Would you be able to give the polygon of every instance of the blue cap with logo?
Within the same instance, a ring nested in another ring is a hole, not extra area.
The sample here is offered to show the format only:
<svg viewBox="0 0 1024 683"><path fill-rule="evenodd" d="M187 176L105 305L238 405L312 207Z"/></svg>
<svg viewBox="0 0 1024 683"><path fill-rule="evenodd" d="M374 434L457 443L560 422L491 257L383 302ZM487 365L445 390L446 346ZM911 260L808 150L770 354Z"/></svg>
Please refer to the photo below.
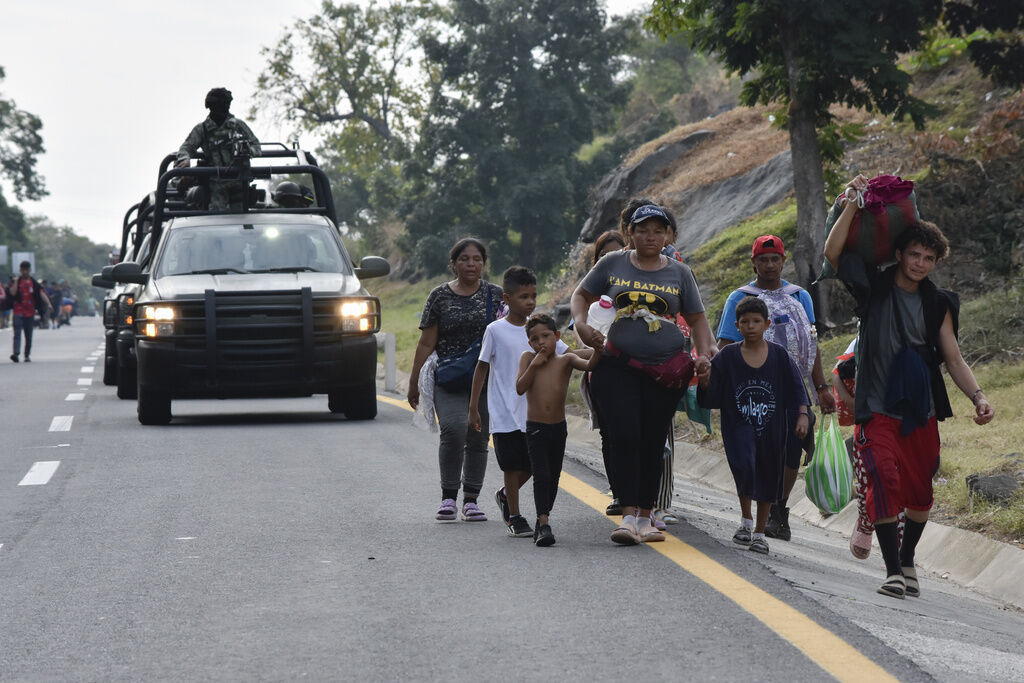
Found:
<svg viewBox="0 0 1024 683"><path fill-rule="evenodd" d="M662 208L653 204L650 204L639 207L633 214L630 223L634 225L650 218L661 218L667 225L671 225L671 221L669 220L668 216Z"/></svg>

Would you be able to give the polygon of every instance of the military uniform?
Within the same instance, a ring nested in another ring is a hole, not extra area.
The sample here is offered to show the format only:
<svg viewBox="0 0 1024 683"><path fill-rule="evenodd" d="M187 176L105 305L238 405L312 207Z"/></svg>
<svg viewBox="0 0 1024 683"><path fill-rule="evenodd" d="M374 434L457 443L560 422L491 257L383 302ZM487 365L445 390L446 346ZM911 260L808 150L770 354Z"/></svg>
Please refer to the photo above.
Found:
<svg viewBox="0 0 1024 683"><path fill-rule="evenodd" d="M234 141L239 138L248 141L252 156L260 155L260 145L258 140L244 121L229 115L222 124L218 124L209 116L203 121L195 126L178 150L177 158L179 162L188 160L201 148L209 165L220 167L229 167L235 162ZM210 210L240 210L244 207L243 196L245 188L236 180L210 180Z"/></svg>

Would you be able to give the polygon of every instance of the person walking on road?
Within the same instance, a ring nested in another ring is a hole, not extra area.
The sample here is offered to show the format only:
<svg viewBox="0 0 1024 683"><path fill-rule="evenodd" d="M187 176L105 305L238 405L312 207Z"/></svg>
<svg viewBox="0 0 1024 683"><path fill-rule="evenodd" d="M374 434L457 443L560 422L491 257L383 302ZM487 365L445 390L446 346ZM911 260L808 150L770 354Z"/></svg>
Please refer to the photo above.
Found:
<svg viewBox="0 0 1024 683"><path fill-rule="evenodd" d="M936 225L922 220L909 224L893 243L895 264L885 269L870 266L856 252L844 250L857 207L856 201L848 200L829 234L824 247L825 277L838 277L854 297L860 322L856 373L855 416L855 447L864 464L866 508L886 566L886 578L877 592L896 598L921 595L915 565L915 550L924 530L933 501L932 479L939 466L940 443L937 422L953 415L940 367L943 361L953 382L975 405L974 421L980 426L992 422L995 412L961 354L957 339L959 299L955 293L937 288L928 276L949 251L948 240ZM859 175L847 185L847 192L854 195L867 190L867 179ZM901 543L898 535L897 516L901 510L907 515Z"/></svg>
<svg viewBox="0 0 1024 683"><path fill-rule="evenodd" d="M28 260L20 263L20 276L8 288L7 295L11 297L13 302L13 349L10 357L13 362L18 363L21 350L21 334L25 337L24 358L25 362L30 362L31 358L32 342L36 313L53 312L53 307L39 282L31 276L31 264Z"/></svg>
<svg viewBox="0 0 1024 683"><path fill-rule="evenodd" d="M487 249L480 240L468 236L458 241L450 250L450 267L456 278L433 289L426 300L420 323L421 334L415 353L407 398L414 410L419 406L421 382L431 383L433 390L433 403L440 429L439 460L442 500L436 515L437 520L455 520L457 515L456 499L459 489L463 490L462 518L467 521L486 521L486 514L478 507L488 456L488 419L486 386L482 392L477 406L481 419L480 431L470 428L468 418L472 380L486 326L495 320L503 294L501 288L482 279L487 261ZM421 377L421 370L435 352L437 369L432 377Z"/></svg>
<svg viewBox="0 0 1024 683"><path fill-rule="evenodd" d="M588 273L572 295L571 307L577 333L585 345L604 351L601 361L591 376L592 397L612 441L615 492L622 505L623 521L611 536L614 542L627 545L664 540L664 534L652 525L650 515L655 504L662 474L664 441L673 415L693 373L693 364L684 334L675 323L675 315L681 312L690 327L702 365L717 351L694 276L687 265L661 254L671 222L662 207L652 204L639 207L631 216L627 237L633 248L608 254ZM617 316L608 331L608 346L603 335L587 323L590 304L605 294L613 300Z"/></svg>
<svg viewBox="0 0 1024 683"><path fill-rule="evenodd" d="M763 235L754 240L750 257L756 279L732 292L726 301L717 336L719 349L730 343L743 341L743 337L736 326L735 310L740 300L747 296L758 296L764 300L769 309L771 329L766 338L784 346L799 369L804 382L814 386L812 393L824 414L835 412L835 402L822 369L817 337L813 332L815 321L813 303L809 293L801 287L782 279L781 274L786 261L785 248L782 239L774 235ZM788 439L784 485L781 497L772 508L766 531L766 537L789 541L791 537L788 500L798 476L802 451L806 453L805 462L809 461L814 445L814 414L809 412L810 427L802 440ZM795 413L788 416L794 427L798 417Z"/></svg>

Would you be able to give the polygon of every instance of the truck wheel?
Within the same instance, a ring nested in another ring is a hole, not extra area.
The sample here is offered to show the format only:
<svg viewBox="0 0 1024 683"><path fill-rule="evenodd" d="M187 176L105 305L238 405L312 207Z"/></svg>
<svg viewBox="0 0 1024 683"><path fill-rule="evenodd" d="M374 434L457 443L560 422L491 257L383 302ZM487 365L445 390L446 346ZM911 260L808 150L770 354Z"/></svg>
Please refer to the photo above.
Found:
<svg viewBox="0 0 1024 683"><path fill-rule="evenodd" d="M367 420L374 419L377 413L376 388L375 382L334 393L329 395L329 406L332 412L340 412L335 408L340 407L340 411L350 420Z"/></svg>
<svg viewBox="0 0 1024 683"><path fill-rule="evenodd" d="M167 425L171 420L171 400L169 394L148 389L138 389L137 409L139 422L144 425Z"/></svg>
<svg viewBox="0 0 1024 683"><path fill-rule="evenodd" d="M136 399L138 395L137 386L137 372L135 367L127 368L119 365L117 376L117 397L120 399Z"/></svg>
<svg viewBox="0 0 1024 683"><path fill-rule="evenodd" d="M103 384L107 386L113 386L117 384L117 367L116 348L107 340L105 347L103 380Z"/></svg>

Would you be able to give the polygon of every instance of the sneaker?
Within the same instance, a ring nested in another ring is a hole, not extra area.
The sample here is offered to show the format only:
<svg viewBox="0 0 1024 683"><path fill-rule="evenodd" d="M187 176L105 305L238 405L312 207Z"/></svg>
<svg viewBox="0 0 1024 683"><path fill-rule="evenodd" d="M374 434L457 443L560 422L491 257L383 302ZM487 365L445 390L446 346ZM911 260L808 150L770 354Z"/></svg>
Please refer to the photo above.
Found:
<svg viewBox="0 0 1024 683"><path fill-rule="evenodd" d="M495 491L495 501L499 508L503 521L508 525L511 517L504 486Z"/></svg>
<svg viewBox="0 0 1024 683"><path fill-rule="evenodd" d="M775 538L785 541L790 541L791 537L791 529L788 522L789 514L789 508L776 505L771 508L768 522L765 529L765 535L770 538Z"/></svg>
<svg viewBox="0 0 1024 683"><path fill-rule="evenodd" d="M24 358L24 362L28 363L32 361L31 360L29 356L27 354Z"/></svg>
<svg viewBox="0 0 1024 683"><path fill-rule="evenodd" d="M606 508L605 514L609 516L618 516L622 514L622 507L617 498L613 498Z"/></svg>
<svg viewBox="0 0 1024 683"><path fill-rule="evenodd" d="M463 520L472 522L481 521L487 521L486 514L479 508L475 502L466 502L463 506L461 515Z"/></svg>
<svg viewBox="0 0 1024 683"><path fill-rule="evenodd" d="M732 540L736 543L742 545L749 546L752 541L752 534L751 530L741 525L733 535Z"/></svg>
<svg viewBox="0 0 1024 683"><path fill-rule="evenodd" d="M17 355L15 354L11 354L10 358L13 362L18 363L19 361L19 359Z"/></svg>
<svg viewBox="0 0 1024 683"><path fill-rule="evenodd" d="M612 532L611 539L615 543L623 545L636 545L641 542L637 532L635 518L624 518L619 527Z"/></svg>
<svg viewBox="0 0 1024 683"><path fill-rule="evenodd" d="M436 514L436 519L443 521L451 521L456 519L457 513L456 501L453 499L447 498L442 500L441 504Z"/></svg>
<svg viewBox="0 0 1024 683"><path fill-rule="evenodd" d="M507 532L509 536L516 537L529 537L534 535L534 531L529 525L526 519L521 515L512 515L507 525Z"/></svg>
<svg viewBox="0 0 1024 683"><path fill-rule="evenodd" d="M539 547L548 547L555 544L555 538L552 532L550 525L546 524L541 524L538 522L534 536L535 545Z"/></svg>
<svg viewBox="0 0 1024 683"><path fill-rule="evenodd" d="M749 545L748 550L761 554L766 555L769 553L769 547L765 539L761 537L759 537L752 540Z"/></svg>

